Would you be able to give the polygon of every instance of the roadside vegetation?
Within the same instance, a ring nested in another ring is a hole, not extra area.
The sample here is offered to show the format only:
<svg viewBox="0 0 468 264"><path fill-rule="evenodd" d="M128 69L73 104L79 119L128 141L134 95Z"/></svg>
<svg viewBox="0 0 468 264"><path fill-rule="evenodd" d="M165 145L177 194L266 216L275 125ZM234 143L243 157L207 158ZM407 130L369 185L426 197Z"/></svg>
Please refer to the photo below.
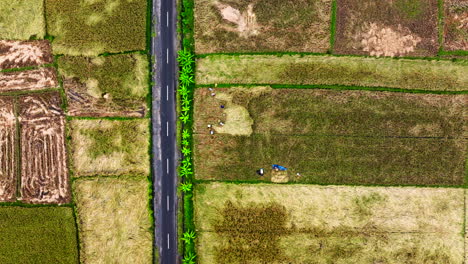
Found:
<svg viewBox="0 0 468 264"><path fill-rule="evenodd" d="M325 52L329 49L331 0L302 0L293 2L277 0L244 0L240 1L226 0L221 1L209 0L196 0L195 5L195 53L229 52L246 52L285 51L308 52Z"/></svg>
<svg viewBox="0 0 468 264"><path fill-rule="evenodd" d="M74 176L110 175L140 175L145 176L149 175L150 166L148 153L149 145L149 120L145 119L115 120L97 119L73 119L70 123L70 128L69 135L71 142L71 153Z"/></svg>
<svg viewBox="0 0 468 264"><path fill-rule="evenodd" d="M78 248L76 238L76 231L72 208L64 207L14 207L0 206L0 263L22 263L26 264L45 263L78 263Z"/></svg>
<svg viewBox="0 0 468 264"><path fill-rule="evenodd" d="M8 1L3 1L0 5L0 40L6 39L7 40L17 40L40 39L45 36L45 28L43 0L10 0Z"/></svg>
<svg viewBox="0 0 468 264"><path fill-rule="evenodd" d="M267 262L316 263L355 263L360 262L367 263L377 260L387 263L462 263L464 258L463 237L459 236L463 224L463 210L464 190L459 189L357 187L316 186L310 185L235 184L213 183L211 184L197 184L195 191L195 220L199 231L198 250L200 263L217 263L222 259L226 263L261 263Z"/></svg>
<svg viewBox="0 0 468 264"><path fill-rule="evenodd" d="M468 86L468 76L466 72L467 62L463 60L459 61L438 61L380 58L318 56L314 55L286 55L282 56L266 55L213 55L197 59L196 84L257 84L338 85L368 87L383 87L403 89L411 89L431 91L466 91Z"/></svg>
<svg viewBox="0 0 468 264"><path fill-rule="evenodd" d="M81 252L80 256L82 263L131 263L148 264L152 263L152 252L153 240L152 225L150 216L148 195L150 191L148 179L139 177L125 177L115 178L108 178L78 179L74 181L73 190L77 210Z"/></svg>
<svg viewBox="0 0 468 264"><path fill-rule="evenodd" d="M132 1L122 0L107 0L87 1L65 0L58 1L54 0L46 0L46 13L48 34L54 37L53 44L53 50L55 54L95 56L106 52L115 53L127 51L146 50L146 24L147 0L136 0Z"/></svg>
<svg viewBox="0 0 468 264"><path fill-rule="evenodd" d="M67 56L59 57L58 62L59 73L61 74L64 88L67 94L68 104L68 114L72 116L129 116L144 117L147 111L146 103L146 99L148 91L148 64L145 55L135 53L109 56L91 57L93 58Z"/></svg>

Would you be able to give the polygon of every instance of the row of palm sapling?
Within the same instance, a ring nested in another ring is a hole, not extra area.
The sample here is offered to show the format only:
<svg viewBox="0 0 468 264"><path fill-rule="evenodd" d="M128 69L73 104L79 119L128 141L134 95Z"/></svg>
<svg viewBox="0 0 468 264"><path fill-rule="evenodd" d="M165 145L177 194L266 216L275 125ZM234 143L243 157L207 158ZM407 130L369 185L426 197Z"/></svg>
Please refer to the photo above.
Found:
<svg viewBox="0 0 468 264"><path fill-rule="evenodd" d="M178 189L184 193L184 232L181 238L184 244L184 251L183 264L194 264L196 259L195 246L195 241L196 235L194 230L193 213L193 184L192 144L193 102L194 76L194 67L195 63L193 53L186 49L179 51L178 61L180 66L179 85L178 91L180 103L180 114L179 118L182 124L181 142L182 148L181 147L182 159L179 168L179 175L183 179Z"/></svg>

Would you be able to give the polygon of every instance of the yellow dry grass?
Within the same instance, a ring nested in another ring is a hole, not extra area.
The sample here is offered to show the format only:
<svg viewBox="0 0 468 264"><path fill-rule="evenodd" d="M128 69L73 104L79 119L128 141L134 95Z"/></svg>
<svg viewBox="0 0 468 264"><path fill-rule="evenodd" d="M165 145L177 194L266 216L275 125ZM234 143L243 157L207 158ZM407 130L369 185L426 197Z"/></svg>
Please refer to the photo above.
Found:
<svg viewBox="0 0 468 264"><path fill-rule="evenodd" d="M31 37L35 37L40 39L44 37L45 33L45 24L43 12L43 0L0 0L0 39L23 40L27 40Z"/></svg>
<svg viewBox="0 0 468 264"><path fill-rule="evenodd" d="M282 251L297 263L360 263L373 263L380 260L384 263L425 263L438 263L430 260L443 260L447 263L461 263L464 255L464 243L462 234L464 217L464 189L397 187L362 187L340 186L249 184L210 183L197 185L195 192L195 220L199 233L197 245L200 263L213 263L216 248L229 242L215 232L214 226L223 220L220 213L227 201L242 207L263 204L275 203L285 207L288 214L287 226L293 233L280 238ZM404 259L406 253L415 255L410 259ZM349 257L341 254L352 251Z"/></svg>
<svg viewBox="0 0 468 264"><path fill-rule="evenodd" d="M75 170L75 176L106 175L122 175L129 174L148 175L150 166L148 153L149 145L148 119L138 119L136 120L72 120L70 125L71 129L72 164ZM108 134L108 138L113 139L110 147L116 148L111 150L105 144L101 146L97 140L102 140L102 138L95 139L87 133L99 134L101 130L103 134ZM97 150L96 145L103 148Z"/></svg>
<svg viewBox="0 0 468 264"><path fill-rule="evenodd" d="M79 179L75 181L73 187L78 214L81 255L81 263L133 263L137 264L152 263L152 237L150 215L148 208L149 199L148 194L149 185L146 179L134 178L99 178L95 179Z"/></svg>

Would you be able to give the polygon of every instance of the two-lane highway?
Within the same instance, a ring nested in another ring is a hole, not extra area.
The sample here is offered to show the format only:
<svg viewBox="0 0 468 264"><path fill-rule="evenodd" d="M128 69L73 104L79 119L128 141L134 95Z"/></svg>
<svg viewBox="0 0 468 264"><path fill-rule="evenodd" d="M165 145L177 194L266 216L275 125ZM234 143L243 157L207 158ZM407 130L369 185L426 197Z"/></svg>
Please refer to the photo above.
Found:
<svg viewBox="0 0 468 264"><path fill-rule="evenodd" d="M153 137L153 169L155 224L155 248L159 250L160 264L178 264L177 237L177 194L176 190L177 182L176 166L178 157L176 149L176 125L175 90L177 85L176 74L177 69L176 56L176 0L153 0L153 8L152 12L153 28L156 36L151 38L151 53L156 61L153 67L153 77L154 86L152 87L153 107L152 115Z"/></svg>

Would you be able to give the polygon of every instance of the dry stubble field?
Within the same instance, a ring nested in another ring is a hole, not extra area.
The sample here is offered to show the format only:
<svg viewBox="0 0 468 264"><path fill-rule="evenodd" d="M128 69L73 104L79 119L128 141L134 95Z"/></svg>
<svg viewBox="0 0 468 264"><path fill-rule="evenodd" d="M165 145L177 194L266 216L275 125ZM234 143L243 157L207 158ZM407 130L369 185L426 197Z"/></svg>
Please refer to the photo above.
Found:
<svg viewBox="0 0 468 264"><path fill-rule="evenodd" d="M304 185L240 184L210 183L212 184L197 184L194 197L195 207L195 220L198 232L197 249L200 263L377 263L462 263L464 259L464 189L375 187L345 187Z"/></svg>
<svg viewBox="0 0 468 264"><path fill-rule="evenodd" d="M56 203L61 204L70 202L70 191L65 140L65 116L61 108L62 101L60 95L56 92L31 95L27 95L19 97L19 115L18 117L21 129L20 133L21 147L21 199L26 202L31 203Z"/></svg>
<svg viewBox="0 0 468 264"><path fill-rule="evenodd" d="M445 0L444 3L445 10L444 31L444 49L450 51L461 50L468 51L468 1L464 0Z"/></svg>
<svg viewBox="0 0 468 264"><path fill-rule="evenodd" d="M16 132L17 134L16 120L14 112L14 97L0 97L0 201L4 202L7 201L15 201L16 189L17 168L16 164L17 160L16 152L17 146Z"/></svg>
<svg viewBox="0 0 468 264"><path fill-rule="evenodd" d="M130 177L112 178L105 178L88 179L82 178L76 180L73 185L74 197L77 208L79 236L80 236L81 259L82 263L115 263L116 259L120 263L131 263L148 264L152 263L152 235L148 193L150 189L148 179L139 177L135 178Z"/></svg>

